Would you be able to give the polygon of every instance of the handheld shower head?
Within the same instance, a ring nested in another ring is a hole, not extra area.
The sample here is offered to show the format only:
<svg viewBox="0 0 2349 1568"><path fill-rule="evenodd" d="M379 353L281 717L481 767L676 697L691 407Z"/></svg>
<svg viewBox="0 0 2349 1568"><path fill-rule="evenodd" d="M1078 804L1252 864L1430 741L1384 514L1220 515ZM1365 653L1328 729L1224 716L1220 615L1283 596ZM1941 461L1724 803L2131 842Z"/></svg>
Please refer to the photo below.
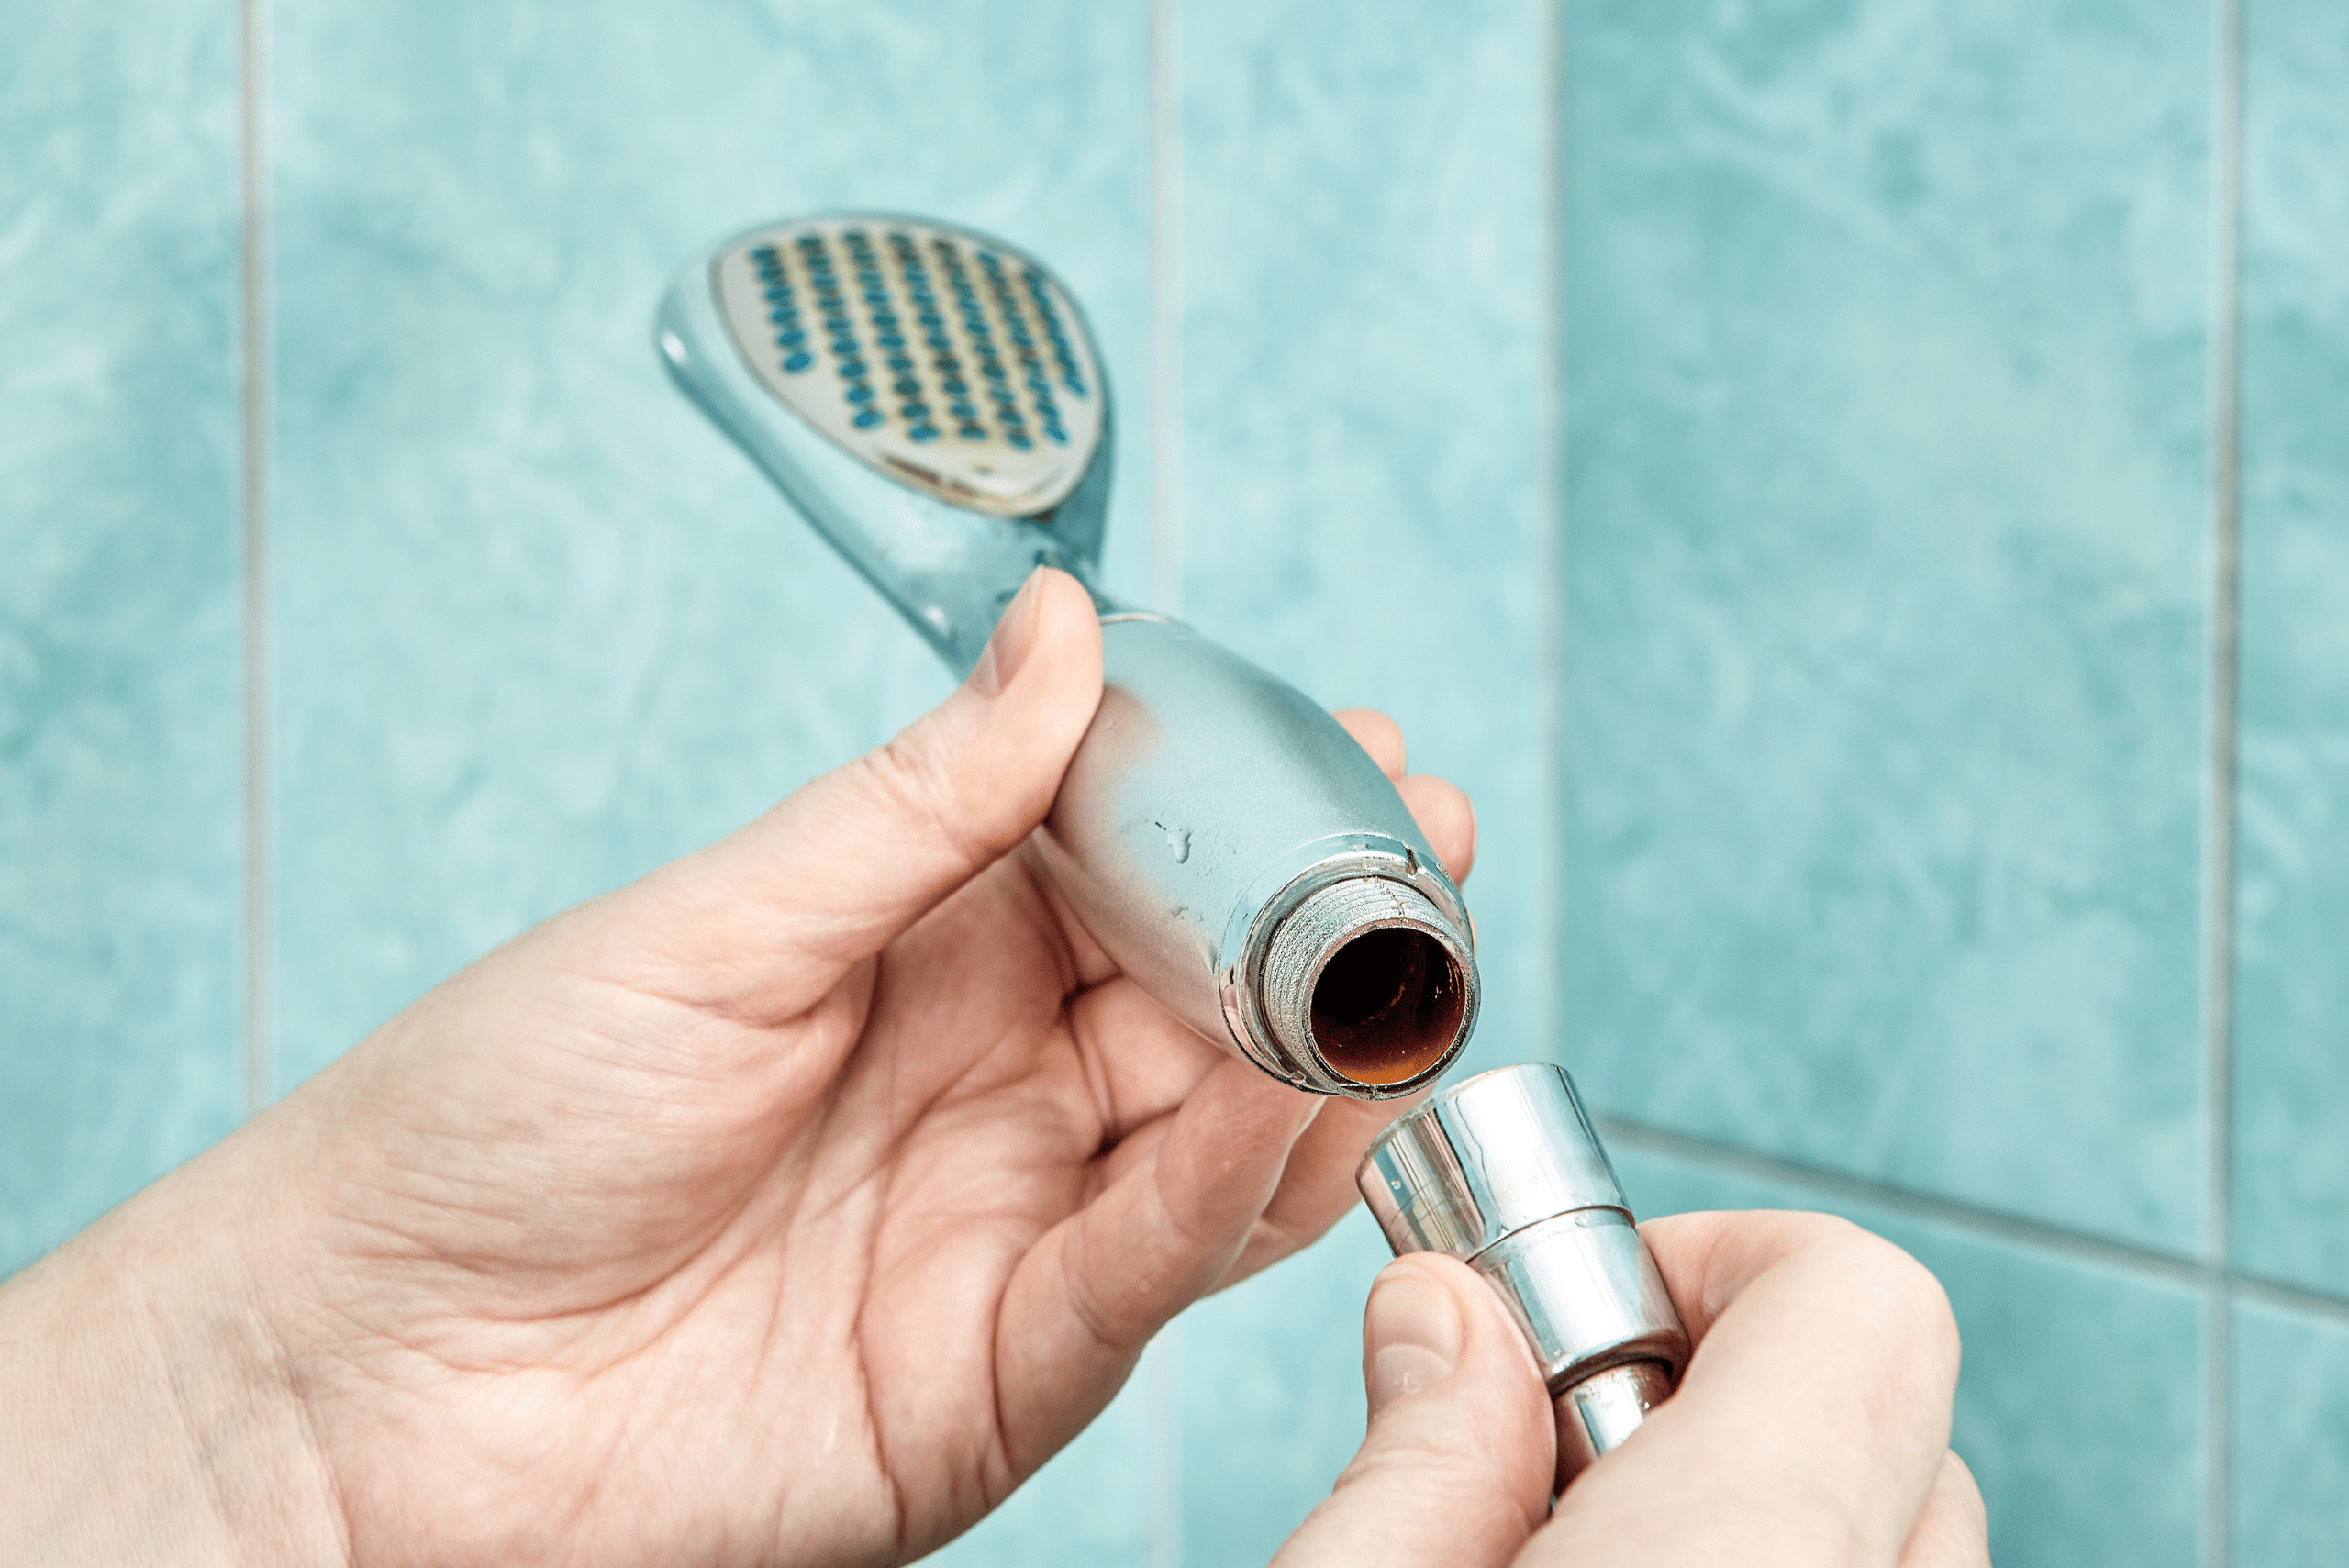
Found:
<svg viewBox="0 0 2349 1568"><path fill-rule="evenodd" d="M1000 240L931 221L884 215L831 215L766 225L723 242L676 277L659 313L658 346L677 382L959 673L974 665L1005 605L1036 565L1059 567L1086 585L1103 619L1104 697L1034 847L1039 861L1121 970L1194 1028L1301 1090L1375 1099L1409 1093L1442 1073L1473 1029L1479 986L1466 908L1389 781L1326 712L1289 686L1167 618L1118 606L1095 583L1111 475L1112 403L1101 359L1076 299L1041 262Z"/></svg>

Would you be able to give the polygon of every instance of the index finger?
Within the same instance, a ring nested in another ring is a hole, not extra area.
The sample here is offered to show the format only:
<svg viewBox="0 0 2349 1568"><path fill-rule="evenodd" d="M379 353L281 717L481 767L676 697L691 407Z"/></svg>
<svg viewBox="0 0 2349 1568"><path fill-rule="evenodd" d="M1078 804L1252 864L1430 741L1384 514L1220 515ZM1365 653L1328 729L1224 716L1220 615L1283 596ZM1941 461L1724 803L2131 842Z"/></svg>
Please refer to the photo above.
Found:
<svg viewBox="0 0 2349 1568"><path fill-rule="evenodd" d="M1334 709L1333 716L1396 786L1453 882L1464 882L1475 855L1475 828L1474 812L1464 794L1441 778L1407 775L1408 753L1404 735L1396 721L1381 711L1364 708Z"/></svg>
<svg viewBox="0 0 2349 1568"><path fill-rule="evenodd" d="M1402 731L1395 720L1381 711L1364 708L1336 709L1331 714L1391 780L1399 780L1407 769L1407 749Z"/></svg>
<svg viewBox="0 0 2349 1568"><path fill-rule="evenodd" d="M1520 1562L1587 1565L1671 1561L1805 1565L1824 1562L1897 1562L1942 1471L1958 1364L1957 1329L1937 1280L1899 1248L1831 1216L1767 1213L1682 1215L1642 1226L1697 1348L1678 1391L1627 1442L1568 1489L1551 1525L1531 1543Z"/></svg>

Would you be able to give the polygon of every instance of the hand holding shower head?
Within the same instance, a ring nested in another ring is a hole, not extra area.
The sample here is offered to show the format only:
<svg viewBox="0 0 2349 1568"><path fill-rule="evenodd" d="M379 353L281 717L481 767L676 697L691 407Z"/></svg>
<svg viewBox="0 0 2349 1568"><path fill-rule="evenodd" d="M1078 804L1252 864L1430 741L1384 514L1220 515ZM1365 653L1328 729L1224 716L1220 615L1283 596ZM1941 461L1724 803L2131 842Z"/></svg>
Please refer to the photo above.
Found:
<svg viewBox="0 0 2349 1568"><path fill-rule="evenodd" d="M726 241L679 274L661 308L658 345L678 383L959 673L973 667L1008 598L1038 564L1066 570L1088 588L1103 618L1105 693L1036 845L1041 863L1111 958L1177 1017L1298 1089L1364 1098L1403 1095L1434 1079L1465 1044L1479 987L1466 908L1391 784L1328 713L1284 683L1164 617L1120 608L1095 585L1110 479L1111 402L1100 359L1075 298L1035 260L996 239L922 219L838 214L767 225Z"/></svg>

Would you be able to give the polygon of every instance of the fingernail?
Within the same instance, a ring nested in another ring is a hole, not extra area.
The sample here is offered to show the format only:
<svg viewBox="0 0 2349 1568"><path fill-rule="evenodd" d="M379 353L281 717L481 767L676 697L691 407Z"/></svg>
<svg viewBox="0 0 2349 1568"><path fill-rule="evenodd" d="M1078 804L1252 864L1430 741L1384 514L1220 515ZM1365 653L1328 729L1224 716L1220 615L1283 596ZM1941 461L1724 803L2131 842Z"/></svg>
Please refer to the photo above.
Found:
<svg viewBox="0 0 2349 1568"><path fill-rule="evenodd" d="M1034 568L1004 611L989 640L968 677L968 684L984 695L995 695L1014 678L1028 655L1034 639L1044 567Z"/></svg>
<svg viewBox="0 0 2349 1568"><path fill-rule="evenodd" d="M1391 1263L1375 1282L1365 1310L1366 1391L1373 1414L1395 1397L1420 1391L1449 1376L1456 1366L1462 1349L1462 1324L1453 1295L1442 1284L1416 1267Z"/></svg>

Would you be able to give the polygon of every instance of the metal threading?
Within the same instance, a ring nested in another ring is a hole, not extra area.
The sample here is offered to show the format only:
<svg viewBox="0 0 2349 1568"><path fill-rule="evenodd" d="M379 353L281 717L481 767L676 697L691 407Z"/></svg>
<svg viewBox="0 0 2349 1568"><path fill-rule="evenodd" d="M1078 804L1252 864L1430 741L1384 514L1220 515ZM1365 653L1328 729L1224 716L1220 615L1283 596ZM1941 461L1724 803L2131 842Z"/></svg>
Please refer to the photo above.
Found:
<svg viewBox="0 0 2349 1568"><path fill-rule="evenodd" d="M1467 945L1426 896L1407 884L1382 877L1357 877L1319 889L1283 920L1272 936L1262 969L1265 1021L1292 1059L1317 1063L1341 1081L1381 1086L1403 1084L1441 1066L1461 1037L1468 1003L1460 956Z"/></svg>
<svg viewBox="0 0 2349 1568"><path fill-rule="evenodd" d="M949 500L1008 516L1050 507L1073 489L1100 437L1102 414L1098 371L1075 306L1041 266L1005 246L931 226L896 219L833 217L750 235L719 261L719 296L745 358L783 401L849 450Z"/></svg>

